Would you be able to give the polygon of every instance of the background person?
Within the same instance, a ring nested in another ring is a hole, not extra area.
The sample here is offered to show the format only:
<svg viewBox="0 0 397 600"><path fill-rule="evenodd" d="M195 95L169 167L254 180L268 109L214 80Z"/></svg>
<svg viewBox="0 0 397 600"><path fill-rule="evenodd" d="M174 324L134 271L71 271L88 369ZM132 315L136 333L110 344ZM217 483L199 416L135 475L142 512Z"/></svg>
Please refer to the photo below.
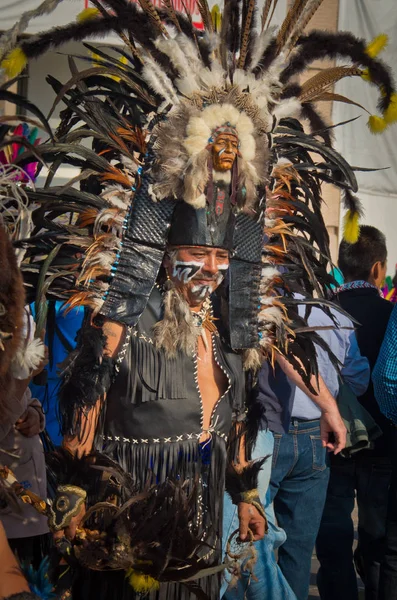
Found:
<svg viewBox="0 0 397 600"><path fill-rule="evenodd" d="M336 440L333 445L326 434L328 413L335 410L341 419L334 399L338 394L340 384L337 370L331 362L328 352L316 344L317 358L320 376L319 386L313 381L313 387L319 391L317 395L307 389L302 390L301 386L295 387L298 382L296 372L287 364L282 366L293 387L292 407L287 431L274 433L275 443L270 483L270 496L273 501L278 524L286 531L287 540L278 550L278 565L299 600L306 600L309 590L311 559L320 523L327 491L329 472L327 449L336 455L345 447ZM368 361L362 357L357 346L351 321L342 314L332 310L333 319L322 309L316 307L311 310L308 320L309 326L317 328L317 332L340 362L342 376L355 393L361 393L368 386L369 374ZM304 315L305 307L303 303L299 308L299 313Z"/></svg>
<svg viewBox="0 0 397 600"><path fill-rule="evenodd" d="M386 545L383 561L381 565L378 600L397 600L397 594L397 357L397 307L394 307L388 325L375 367L372 376L376 399L383 414L391 420L393 434L391 438L394 443L390 444L390 453L393 470L388 498L388 509L386 525Z"/></svg>
<svg viewBox="0 0 397 600"><path fill-rule="evenodd" d="M355 555L355 563L366 588L366 600L376 600L378 592L379 570L384 553L387 500L391 474L390 451L393 435L391 424L382 414L376 401L371 381L366 391L356 392L359 401L383 432L382 436L375 440L373 449L360 451L348 460L337 456L331 456L331 476L324 513L317 541L317 555L320 562L318 585L322 599L354 600L358 598L357 580L353 560L354 528L352 514L356 497L358 508L358 545ZM334 291L334 299L357 321L356 330L357 342L362 356L367 358L372 372L376 362L393 305L382 297L380 290L386 272L387 250L385 236L376 228L364 225L360 229L358 241L354 244L342 242L339 249L338 265L343 274L345 283Z"/></svg>

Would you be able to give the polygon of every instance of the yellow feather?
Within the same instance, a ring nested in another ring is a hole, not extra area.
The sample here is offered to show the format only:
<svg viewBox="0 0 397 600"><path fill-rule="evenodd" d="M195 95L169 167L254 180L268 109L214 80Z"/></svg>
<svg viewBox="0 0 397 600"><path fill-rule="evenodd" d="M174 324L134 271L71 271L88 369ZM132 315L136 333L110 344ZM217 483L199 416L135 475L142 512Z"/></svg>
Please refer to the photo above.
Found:
<svg viewBox="0 0 397 600"><path fill-rule="evenodd" d="M388 36L385 34L381 34L377 36L367 45L366 50L367 55L373 58L377 57L380 52L385 48L388 42Z"/></svg>
<svg viewBox="0 0 397 600"><path fill-rule="evenodd" d="M160 586L159 581L150 576L141 573L131 568L128 571L126 575L130 584L136 592L141 593L147 593L153 590L158 590Z"/></svg>
<svg viewBox="0 0 397 600"><path fill-rule="evenodd" d="M368 68L366 68L361 71L361 78L365 81L370 82L372 81L370 73Z"/></svg>
<svg viewBox="0 0 397 600"><path fill-rule="evenodd" d="M3 60L0 65L5 71L6 75L10 78L15 77L21 73L25 67L28 61L28 59L22 48L18 47L10 52Z"/></svg>
<svg viewBox="0 0 397 600"><path fill-rule="evenodd" d="M371 115L368 120L367 124L372 134L379 134L384 132L387 127L387 123L385 119L376 115Z"/></svg>
<svg viewBox="0 0 397 600"><path fill-rule="evenodd" d="M85 22L85 21L97 18L101 13L100 12L97 8L93 7L88 7L79 13L76 18L77 22Z"/></svg>
<svg viewBox="0 0 397 600"><path fill-rule="evenodd" d="M384 119L388 125L393 123L397 121L397 94L395 91L391 96L391 101L387 109L385 110L384 115Z"/></svg>
<svg viewBox="0 0 397 600"><path fill-rule="evenodd" d="M214 31L219 32L221 28L222 16L220 9L218 4L215 4L211 10L211 17L213 25Z"/></svg>
<svg viewBox="0 0 397 600"><path fill-rule="evenodd" d="M353 244L358 241L360 228L359 223L359 214L355 212L348 210L344 217L343 224L343 237L346 242Z"/></svg>
<svg viewBox="0 0 397 600"><path fill-rule="evenodd" d="M92 58L93 66L98 67L102 66L101 62L102 63L104 63L104 58L101 57L101 56L94 52L91 53ZM119 60L120 65L126 65L128 61L127 56L126 58L123 54ZM120 82L121 78L117 76L113 75L104 75L106 76L113 79L117 82Z"/></svg>

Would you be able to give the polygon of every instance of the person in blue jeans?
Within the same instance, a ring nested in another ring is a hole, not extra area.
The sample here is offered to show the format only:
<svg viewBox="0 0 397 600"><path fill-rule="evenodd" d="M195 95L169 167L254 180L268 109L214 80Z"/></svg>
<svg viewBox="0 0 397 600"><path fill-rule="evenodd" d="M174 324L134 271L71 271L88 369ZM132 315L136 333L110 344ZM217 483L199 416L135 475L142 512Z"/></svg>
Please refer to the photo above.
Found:
<svg viewBox="0 0 397 600"><path fill-rule="evenodd" d="M238 580L236 585L228 587L230 579L227 572L221 591L221 596L226 600L238 600L245 598L253 600L296 600L296 596L292 591L276 562L274 550L284 543L286 537L284 531L277 526L273 508L268 491L271 469L271 456L273 452L274 440L272 432L268 429L264 429L259 433L252 457L256 458L269 457L262 468L258 481L259 496L265 509L268 525L268 532L263 539L255 543L258 558L255 567L255 581L243 567L242 575ZM225 552L227 542L232 533L238 528L239 524L236 506L232 502L229 495L225 493L224 504L223 547Z"/></svg>
<svg viewBox="0 0 397 600"><path fill-rule="evenodd" d="M275 513L279 526L285 530L287 539L278 552L278 563L284 576L299 600L308 600L312 554L320 524L326 496L329 477L327 449L337 455L342 448L340 444L333 445L331 440L327 440L327 409L323 404L322 398L330 395L329 403L331 407L339 390L339 380L337 370L331 363L328 353L317 345L317 359L320 375L319 392L317 396L296 386L293 396L293 404L289 426L285 433L274 432L275 439L270 484L270 500L274 502ZM316 328L319 334L340 362L342 378L356 395L363 393L368 385L370 373L367 359L361 356L357 343L352 323L347 317L338 312L333 315L339 325L339 329L334 329L334 323L330 316L316 306L311 311L308 321L309 325ZM290 379L296 378L296 373L288 363L282 367ZM304 313L305 308L302 304L299 308L300 315ZM298 294L295 299L301 298Z"/></svg>
<svg viewBox="0 0 397 600"><path fill-rule="evenodd" d="M279 359L274 368L268 363L264 364L259 375L257 400L265 411L253 454L254 458L268 457L259 475L259 487L260 497L265 507L269 527L269 531L265 538L255 543L257 558L253 576L242 568L242 576L235 587L229 586L227 576L221 591L225 600L238 600L242 598L249 600L296 600L296 595L276 561L274 550L278 548L279 556L286 539L285 532L276 521L269 484L271 478L272 458L274 443L273 431L278 437L288 430L296 392L295 386L299 386L305 393L310 394L322 411L321 451L323 450L322 443L341 451L345 443L344 428L336 405L320 376L318 384L320 389L318 395L311 394L296 371L285 360ZM226 494L224 502L224 520L223 535L224 549L230 535L238 526L236 510ZM335 444L329 441L329 432L334 432ZM317 383L314 377L312 383Z"/></svg>

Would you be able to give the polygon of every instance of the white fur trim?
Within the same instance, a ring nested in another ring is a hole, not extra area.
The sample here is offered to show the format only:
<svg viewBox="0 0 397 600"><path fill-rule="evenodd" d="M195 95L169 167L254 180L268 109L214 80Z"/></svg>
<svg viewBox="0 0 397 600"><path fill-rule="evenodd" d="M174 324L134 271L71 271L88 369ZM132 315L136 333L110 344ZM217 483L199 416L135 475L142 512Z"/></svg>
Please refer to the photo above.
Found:
<svg viewBox="0 0 397 600"><path fill-rule="evenodd" d="M212 127L210 123L201 116L191 117L189 120L186 131L188 137L199 138L204 138L206 142L202 149L205 148L208 142L208 138L211 136Z"/></svg>
<svg viewBox="0 0 397 600"><path fill-rule="evenodd" d="M206 205L206 198L204 194L199 195L196 200L188 200L190 201L185 200L188 204L192 206L193 208L198 209L204 208Z"/></svg>
<svg viewBox="0 0 397 600"><path fill-rule="evenodd" d="M225 172L218 171L214 171L213 174L213 180L216 181L221 181L226 183L230 183L231 181L231 172L230 170L228 171L223 171Z"/></svg>

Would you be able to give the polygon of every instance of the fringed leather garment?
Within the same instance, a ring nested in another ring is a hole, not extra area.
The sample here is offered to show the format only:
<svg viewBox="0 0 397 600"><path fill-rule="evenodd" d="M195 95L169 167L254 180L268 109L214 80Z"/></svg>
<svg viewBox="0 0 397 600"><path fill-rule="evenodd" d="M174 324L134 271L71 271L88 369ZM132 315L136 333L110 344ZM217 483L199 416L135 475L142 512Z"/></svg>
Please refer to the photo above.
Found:
<svg viewBox="0 0 397 600"><path fill-rule="evenodd" d="M133 478L142 489L147 482L160 483L169 477L198 484L196 513L198 524L211 531L205 553L208 557L208 565L219 564L221 556L222 511L226 462L226 444L232 421L244 412L244 380L240 356L230 350L216 333L212 336L215 359L228 381L227 389L214 408L206 442L200 443L203 431L202 420L202 402L197 381L197 356L189 357L181 353L174 359L167 359L164 352L155 348L151 338L152 327L161 319L161 293L156 287L137 326L130 330L116 361L116 377L107 395L106 406L96 440L96 448L118 462ZM161 584L160 590L144 594L135 593L122 572L86 572L74 585L73 600L109 599L130 600L141 597L150 600L192 600L197 597L180 584ZM219 597L221 575L212 575L197 582L211 600Z"/></svg>

